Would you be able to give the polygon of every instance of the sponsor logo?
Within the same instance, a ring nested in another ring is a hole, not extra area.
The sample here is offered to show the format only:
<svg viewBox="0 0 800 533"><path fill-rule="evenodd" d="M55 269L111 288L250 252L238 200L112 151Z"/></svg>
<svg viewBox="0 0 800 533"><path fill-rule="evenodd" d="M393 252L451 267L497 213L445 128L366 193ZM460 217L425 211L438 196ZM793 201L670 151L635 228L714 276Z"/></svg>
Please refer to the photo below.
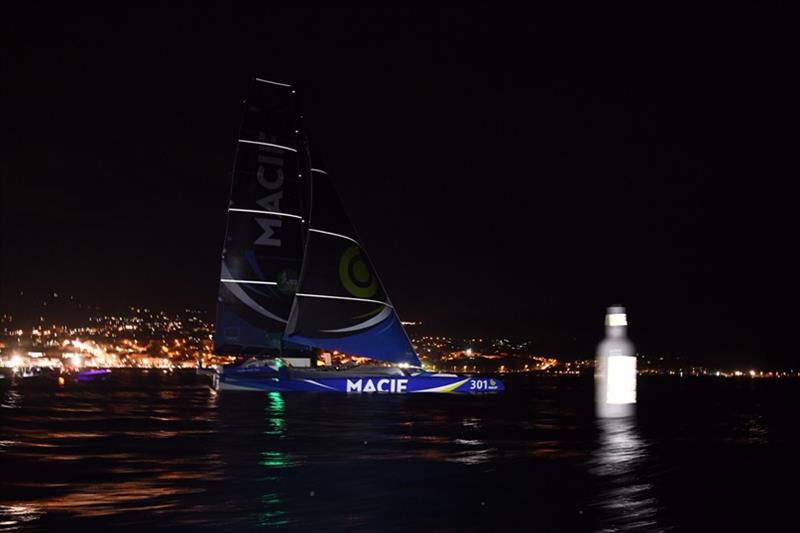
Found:
<svg viewBox="0 0 800 533"><path fill-rule="evenodd" d="M346 392L370 393L375 392L404 393L407 389L408 379L380 379L376 380L370 379L361 379L355 380L347 379L347 383Z"/></svg>
<svg viewBox="0 0 800 533"><path fill-rule="evenodd" d="M351 294L356 297L365 298L370 298L376 294L378 286L376 278L370 270L368 263L361 250L358 246L351 246L345 250L340 259L339 266L339 271L340 279L344 288Z"/></svg>
<svg viewBox="0 0 800 533"><path fill-rule="evenodd" d="M284 170L284 155L282 150L267 146L259 145L257 151L257 165L256 177L258 184L263 188L266 195L255 201L262 209L268 211L281 212L281 202L283 198ZM255 218L264 233L253 243L257 245L275 246L280 247L281 243L279 232L283 221L279 218ZM263 132L259 134L259 140L263 142L269 142Z"/></svg>

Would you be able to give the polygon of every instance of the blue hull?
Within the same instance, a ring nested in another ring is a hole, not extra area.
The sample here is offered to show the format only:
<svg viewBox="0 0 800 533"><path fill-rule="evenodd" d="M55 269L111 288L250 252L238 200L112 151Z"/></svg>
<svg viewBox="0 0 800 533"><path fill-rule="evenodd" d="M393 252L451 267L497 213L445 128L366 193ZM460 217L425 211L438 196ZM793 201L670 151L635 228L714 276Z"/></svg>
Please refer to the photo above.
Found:
<svg viewBox="0 0 800 533"><path fill-rule="evenodd" d="M297 378L258 374L249 375L245 372L235 372L228 374L224 372L213 376L215 389L220 390L259 391L272 392L333 392L354 394L373 393L391 393L395 394L418 393L495 393L504 391L504 385L500 380L488 377L433 374L426 374L413 376L391 376L381 375L369 376L331 377Z"/></svg>

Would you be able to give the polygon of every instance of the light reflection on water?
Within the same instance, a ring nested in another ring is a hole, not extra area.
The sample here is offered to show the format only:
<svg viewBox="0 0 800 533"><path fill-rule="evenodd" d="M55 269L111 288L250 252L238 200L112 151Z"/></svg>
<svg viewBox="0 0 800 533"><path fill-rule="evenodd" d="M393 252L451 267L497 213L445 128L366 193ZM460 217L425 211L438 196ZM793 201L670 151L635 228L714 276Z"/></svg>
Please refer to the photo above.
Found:
<svg viewBox="0 0 800 533"><path fill-rule="evenodd" d="M219 453L215 451L182 453L190 440L209 433L207 426L214 417L214 405L204 404L202 417L187 424L184 417L187 398L190 410L199 403L192 389L170 391L100 390L89 387L75 388L65 391L54 391L46 387L22 386L3 392L3 406L11 410L2 427L2 436L11 436L0 449L4 472L0 510L0 531L47 527L39 522L49 517L67 516L88 520L135 514L153 517L174 512L190 497L206 491L205 485L223 477Z"/></svg>
<svg viewBox="0 0 800 533"><path fill-rule="evenodd" d="M256 522L257 526L270 528L283 527L290 523L288 512L284 507L283 502L285 496L276 490L262 495L260 499L261 508L257 515ZM267 402L265 410L266 429L263 433L274 438L281 439L286 437L285 401L280 392L267 393ZM258 464L267 469L269 475L261 479L276 489L280 486L279 470L296 466L300 463L295 461L290 454L275 450L261 451L261 460Z"/></svg>
<svg viewBox="0 0 800 533"><path fill-rule="evenodd" d="M725 467L745 449L756 452L782 435L795 436L795 425L775 426L776 417L754 408L711 414L685 410L676 417L652 410L636 419L594 420L590 382L561 378L519 380L508 394L497 396L448 396L216 394L191 375L164 375L132 376L100 386L67 387L62 390L13 388L1 391L0 459L3 469L0 489L0 531L128 527L196 531L244 531L279 528L307 531L327 529L464 530L645 531L670 529L693 498L683 495L686 483L674 477L703 470L719 446L728 446ZM715 428L705 436L705 453L695 453L694 439L707 427ZM676 451L683 462L664 466ZM642 408L648 408L646 386Z"/></svg>
<svg viewBox="0 0 800 533"><path fill-rule="evenodd" d="M654 493L652 484L648 480L645 467L650 460L647 441L640 436L635 417L621 418L598 419L596 423L599 431L598 446L589 463L589 470L596 478L598 492L592 504L598 511L599 523L603 531L663 531L656 519L659 505Z"/></svg>

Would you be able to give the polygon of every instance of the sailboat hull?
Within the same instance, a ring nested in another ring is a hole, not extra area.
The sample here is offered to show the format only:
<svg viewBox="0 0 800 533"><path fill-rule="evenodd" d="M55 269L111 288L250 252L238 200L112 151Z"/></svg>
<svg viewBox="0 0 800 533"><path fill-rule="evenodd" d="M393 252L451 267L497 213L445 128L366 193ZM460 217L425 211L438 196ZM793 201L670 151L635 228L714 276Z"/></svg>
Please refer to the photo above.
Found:
<svg viewBox="0 0 800 533"><path fill-rule="evenodd" d="M437 374L428 374L412 376L377 376L301 378L235 375L214 374L214 387L219 390L257 391L272 392L319 392L361 394L367 393L390 394L429 393L498 393L504 390L503 384L500 380L490 377Z"/></svg>

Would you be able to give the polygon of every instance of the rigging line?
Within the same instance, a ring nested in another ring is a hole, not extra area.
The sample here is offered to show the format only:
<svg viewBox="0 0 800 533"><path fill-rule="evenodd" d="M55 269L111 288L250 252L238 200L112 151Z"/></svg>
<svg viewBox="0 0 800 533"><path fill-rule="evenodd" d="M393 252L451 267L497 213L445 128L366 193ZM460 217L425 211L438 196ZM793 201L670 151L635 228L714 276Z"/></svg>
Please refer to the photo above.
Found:
<svg viewBox="0 0 800 533"><path fill-rule="evenodd" d="M257 210L237 208L229 208L228 211L241 212L262 214L291 217L303 220L301 216L293 214L278 212L271 211Z"/></svg>
<svg viewBox="0 0 800 533"><path fill-rule="evenodd" d="M291 87L291 85L283 83L273 81L259 78L256 77L255 80L264 83L276 85L286 87Z"/></svg>
<svg viewBox="0 0 800 533"><path fill-rule="evenodd" d="M360 244L354 239L350 237L340 234L326 231L312 228L309 228L309 231L324 234L333 236L348 240L360 246Z"/></svg>
<svg viewBox="0 0 800 533"><path fill-rule="evenodd" d="M338 296L316 294L306 293L299 293L295 293L296 296L310 297L315 298L344 300L364 302L370 303L374 303L386 306L393 309L392 305L386 302L371 299L350 297Z"/></svg>
<svg viewBox="0 0 800 533"><path fill-rule="evenodd" d="M276 148L290 151L297 152L297 149L282 145L272 143L268 143L259 141L255 141L243 139L238 139L238 142L258 145L272 147Z"/></svg>
<svg viewBox="0 0 800 533"><path fill-rule="evenodd" d="M220 281L224 283L250 284L254 284L267 285L277 286L279 284L276 282L263 281L251 280L243 280L227 279L221 278Z"/></svg>

